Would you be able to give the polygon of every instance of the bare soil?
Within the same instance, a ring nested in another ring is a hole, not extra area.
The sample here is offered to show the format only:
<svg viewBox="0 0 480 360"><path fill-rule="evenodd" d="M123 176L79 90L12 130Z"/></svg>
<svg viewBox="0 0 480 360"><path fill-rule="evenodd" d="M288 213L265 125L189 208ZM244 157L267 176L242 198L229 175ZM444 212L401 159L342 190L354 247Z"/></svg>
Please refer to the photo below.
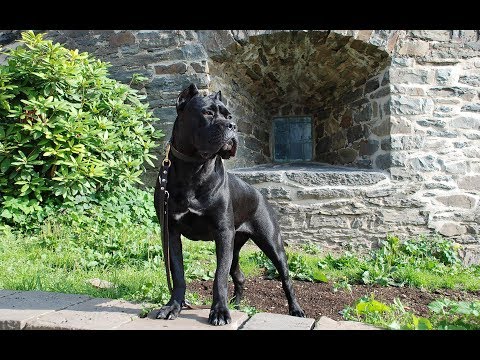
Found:
<svg viewBox="0 0 480 360"><path fill-rule="evenodd" d="M336 320L344 320L339 312L347 306L354 304L356 300L363 296L368 296L373 293L377 300L387 303L393 302L394 298L399 298L408 310L420 316L428 315L427 305L436 299L446 297L452 300L480 300L480 291L470 292L446 289L436 290L432 292L421 289L406 287L389 287L358 285L352 285L352 292L342 290L334 291L331 283L314 283L294 280L294 288L299 302L308 317L316 319L326 316ZM247 278L245 285L244 298L247 305L254 306L258 311L283 314L288 314L288 304L280 281L266 279L262 277ZM188 290L196 293L209 303L211 302L213 281L196 280L188 284ZM233 295L233 284L229 282L229 295Z"/></svg>

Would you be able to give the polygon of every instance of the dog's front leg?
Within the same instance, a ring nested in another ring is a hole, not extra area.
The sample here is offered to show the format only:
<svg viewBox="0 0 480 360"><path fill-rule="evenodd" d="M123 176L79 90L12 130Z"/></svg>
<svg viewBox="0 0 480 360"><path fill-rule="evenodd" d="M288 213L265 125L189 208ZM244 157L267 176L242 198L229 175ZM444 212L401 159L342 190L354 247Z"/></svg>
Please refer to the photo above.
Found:
<svg viewBox="0 0 480 360"><path fill-rule="evenodd" d="M228 277L232 262L233 255L234 233L233 225L231 229L230 227L215 230L214 235L213 233L216 246L217 267L213 287L213 300L211 309L208 320L211 325L224 325L231 322L230 314L227 303L228 301Z"/></svg>
<svg viewBox="0 0 480 360"><path fill-rule="evenodd" d="M170 266L173 283L173 291L170 300L166 305L159 309L153 310L148 317L152 317L162 319L175 319L180 313L185 297L186 286L184 274L182 247L180 233L170 226L169 231L169 242L170 262Z"/></svg>

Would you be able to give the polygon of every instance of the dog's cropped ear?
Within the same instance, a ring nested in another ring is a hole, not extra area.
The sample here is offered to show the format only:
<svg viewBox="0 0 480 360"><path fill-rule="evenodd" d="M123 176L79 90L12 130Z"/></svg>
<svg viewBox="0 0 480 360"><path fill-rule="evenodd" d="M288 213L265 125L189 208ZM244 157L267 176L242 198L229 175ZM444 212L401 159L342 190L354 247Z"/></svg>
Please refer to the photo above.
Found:
<svg viewBox="0 0 480 360"><path fill-rule="evenodd" d="M180 93L178 97L176 102L176 106L177 112L183 110L185 106L191 99L192 98L199 93L198 89L195 84L192 83Z"/></svg>
<svg viewBox="0 0 480 360"><path fill-rule="evenodd" d="M221 91L219 91L215 94L214 99L217 100L222 101L222 96Z"/></svg>

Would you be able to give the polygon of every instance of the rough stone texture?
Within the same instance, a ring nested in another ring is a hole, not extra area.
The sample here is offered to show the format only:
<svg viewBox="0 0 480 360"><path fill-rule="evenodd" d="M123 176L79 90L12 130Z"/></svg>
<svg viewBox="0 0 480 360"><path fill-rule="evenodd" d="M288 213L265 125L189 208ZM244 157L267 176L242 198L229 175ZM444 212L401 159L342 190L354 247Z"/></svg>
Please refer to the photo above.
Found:
<svg viewBox="0 0 480 360"><path fill-rule="evenodd" d="M344 185L355 186L370 185L386 179L388 178L382 173L366 172L357 171L350 173L338 169L334 172L324 172L286 171L286 177L290 180L305 186L333 186Z"/></svg>
<svg viewBox="0 0 480 360"><path fill-rule="evenodd" d="M311 330L314 324L315 320L311 318L301 318L287 315L268 313L257 313L252 316L239 330Z"/></svg>
<svg viewBox="0 0 480 360"><path fill-rule="evenodd" d="M20 291L10 290L0 290L0 298L3 297L11 295L19 292Z"/></svg>
<svg viewBox="0 0 480 360"><path fill-rule="evenodd" d="M383 329L363 323L359 322L351 321L336 321L332 319L325 316L322 316L315 324L313 330L383 330Z"/></svg>
<svg viewBox="0 0 480 360"><path fill-rule="evenodd" d="M6 296L0 297L0 330L13 329L19 330L24 328L28 321L39 317L65 308L69 306L84 302L90 299L90 297L82 295L62 294L50 292L36 291L28 292L17 292Z"/></svg>
<svg viewBox="0 0 480 360"><path fill-rule="evenodd" d="M437 231L442 235L451 237L452 236L457 236L465 234L467 230L466 226L450 222L448 222L442 224L438 226Z"/></svg>
<svg viewBox="0 0 480 360"><path fill-rule="evenodd" d="M248 315L242 312L236 310L230 311L232 322L229 324L222 326L213 326L208 323L209 309L201 309L197 310L182 310L178 318L174 320L151 319L147 318L139 319L123 324L115 328L118 330L236 330L248 319Z"/></svg>
<svg viewBox="0 0 480 360"><path fill-rule="evenodd" d="M28 321L27 321L25 329L45 329L79 329L102 330L112 329L136 319L138 319L138 315L142 307L138 304L133 304L122 300L100 299L96 298L74 305L62 310L55 311Z"/></svg>
<svg viewBox="0 0 480 360"><path fill-rule="evenodd" d="M450 195L446 196L442 196L436 197L436 200L448 207L456 207L470 209L474 207L475 205L475 198L472 197L467 195Z"/></svg>
<svg viewBox="0 0 480 360"><path fill-rule="evenodd" d="M480 193L480 175L472 175L470 176L466 176L458 180L458 186L460 189L476 191L478 193Z"/></svg>
<svg viewBox="0 0 480 360"><path fill-rule="evenodd" d="M143 90L153 111L160 119L154 126L168 134L159 142L158 154L168 138L176 115L175 100L180 90L192 81L197 83L203 94L221 90L239 128L239 145L236 157L225 162L226 168L233 169L271 163L274 140L272 134L273 118L280 116L310 116L312 120L313 160L351 168L379 170L387 179L365 183L372 175L350 176L350 184L338 174L334 176L324 168L317 169L318 175L288 175L284 172L244 172L243 176L260 188L277 209L285 238L294 241L306 239L316 241L332 249L341 249L345 244L370 248L376 240L388 232L404 237L439 231L457 241L476 239L465 254L469 262L478 259L476 246L480 248L478 225L478 177L480 173L480 51L479 30L293 30L49 30L47 37L112 63L111 73L114 78L128 83L134 73L144 74L148 79ZM319 215L341 217L345 227L339 229L312 227ZM0 41L7 49L18 45L19 30L0 30ZM394 192L385 196L369 198L364 194L379 192L386 182ZM413 204L421 213L421 221L414 220L415 213L404 214L405 204ZM143 177L146 185L154 185L156 170L152 169ZM469 200L436 200L457 195L464 190ZM355 191L353 195L342 194L343 186ZM442 222L434 219L444 215ZM361 215L355 222L351 217ZM1 54L0 63L6 58Z"/></svg>

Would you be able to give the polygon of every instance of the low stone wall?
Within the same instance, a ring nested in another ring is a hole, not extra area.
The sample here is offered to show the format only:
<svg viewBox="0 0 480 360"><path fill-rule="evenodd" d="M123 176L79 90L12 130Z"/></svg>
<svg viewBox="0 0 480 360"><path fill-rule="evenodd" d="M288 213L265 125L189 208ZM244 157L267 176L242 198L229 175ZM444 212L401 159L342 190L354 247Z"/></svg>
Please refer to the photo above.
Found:
<svg viewBox="0 0 480 360"><path fill-rule="evenodd" d="M383 172L331 166L317 163L305 163L303 164L275 165L262 165L251 168L230 170L231 172L259 189L274 206L278 215L283 237L287 242L308 242L313 241L321 245L323 249L338 250L347 249L364 250L372 248L390 232L400 236L413 236L427 232L427 215L422 209L423 205L420 201L408 199L400 187L390 181L389 176Z"/></svg>

